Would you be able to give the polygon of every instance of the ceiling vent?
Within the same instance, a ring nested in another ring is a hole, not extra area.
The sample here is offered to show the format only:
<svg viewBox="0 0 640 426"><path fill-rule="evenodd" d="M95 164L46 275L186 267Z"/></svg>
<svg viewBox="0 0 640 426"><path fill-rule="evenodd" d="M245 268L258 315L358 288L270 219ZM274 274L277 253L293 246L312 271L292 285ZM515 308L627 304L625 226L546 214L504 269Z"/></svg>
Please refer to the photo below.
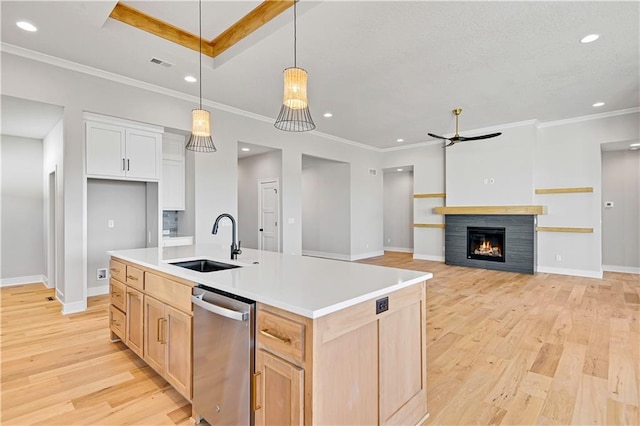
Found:
<svg viewBox="0 0 640 426"><path fill-rule="evenodd" d="M157 58L152 58L151 57L150 62L168 68L172 67L174 64L171 63Z"/></svg>
<svg viewBox="0 0 640 426"><path fill-rule="evenodd" d="M369 174L369 175L376 176L377 174L377 169L371 168L368 170Z"/></svg>

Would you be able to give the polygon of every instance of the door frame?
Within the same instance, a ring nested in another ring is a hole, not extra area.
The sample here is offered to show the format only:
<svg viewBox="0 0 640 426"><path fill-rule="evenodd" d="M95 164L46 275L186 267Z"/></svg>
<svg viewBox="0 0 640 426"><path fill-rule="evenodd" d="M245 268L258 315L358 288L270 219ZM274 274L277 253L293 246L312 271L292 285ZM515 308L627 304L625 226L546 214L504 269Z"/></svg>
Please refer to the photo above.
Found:
<svg viewBox="0 0 640 426"><path fill-rule="evenodd" d="M47 187L48 195L47 218L47 233L46 237L47 241L47 282L46 286L49 288L56 288L58 291L58 283L57 274L58 268L57 261L58 257L57 248L58 243L57 218L57 187L58 183L57 174L57 166L47 174Z"/></svg>
<svg viewBox="0 0 640 426"><path fill-rule="evenodd" d="M259 179L258 182L258 250L263 250L262 245L262 232L259 230L263 228L262 223L262 185L266 183L275 183L277 192L277 199L276 206L277 210L276 214L277 220L280 225L282 224L280 202L281 204L281 196L279 178L267 178L265 179ZM281 252L281 226L277 226L276 239L277 237L277 252Z"/></svg>

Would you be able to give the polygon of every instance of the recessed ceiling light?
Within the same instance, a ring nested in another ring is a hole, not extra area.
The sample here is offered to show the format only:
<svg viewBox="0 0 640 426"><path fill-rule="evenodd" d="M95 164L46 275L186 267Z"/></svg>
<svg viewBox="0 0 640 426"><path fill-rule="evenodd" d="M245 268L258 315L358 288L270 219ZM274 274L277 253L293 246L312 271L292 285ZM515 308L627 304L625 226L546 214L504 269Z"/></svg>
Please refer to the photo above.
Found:
<svg viewBox="0 0 640 426"><path fill-rule="evenodd" d="M190 83L198 82L196 81L198 80L194 77L190 75L189 75L185 77L184 76L184 80Z"/></svg>
<svg viewBox="0 0 640 426"><path fill-rule="evenodd" d="M398 172L402 172L404 170L401 168L396 169Z"/></svg>
<svg viewBox="0 0 640 426"><path fill-rule="evenodd" d="M632 143L634 144L630 144L630 147L640 147L640 143Z"/></svg>
<svg viewBox="0 0 640 426"><path fill-rule="evenodd" d="M400 138L399 138L395 141L399 142L397 143L404 142L404 139Z"/></svg>
<svg viewBox="0 0 640 426"><path fill-rule="evenodd" d="M322 115L326 118L330 118L334 115L332 114L333 113L327 112Z"/></svg>
<svg viewBox="0 0 640 426"><path fill-rule="evenodd" d="M37 28L32 24L28 22L24 21L18 21L16 24L18 27L26 31L31 32L36 32L37 30Z"/></svg>
<svg viewBox="0 0 640 426"><path fill-rule="evenodd" d="M249 152L250 150L250 148L248 148L244 147L246 148L241 148L241 150L245 152Z"/></svg>
<svg viewBox="0 0 640 426"><path fill-rule="evenodd" d="M584 44L590 43L597 40L599 37L599 35L595 34L591 34L584 37L579 41Z"/></svg>
<svg viewBox="0 0 640 426"><path fill-rule="evenodd" d="M596 107L600 107L605 105L605 103L603 102L599 102L595 103L591 106Z"/></svg>

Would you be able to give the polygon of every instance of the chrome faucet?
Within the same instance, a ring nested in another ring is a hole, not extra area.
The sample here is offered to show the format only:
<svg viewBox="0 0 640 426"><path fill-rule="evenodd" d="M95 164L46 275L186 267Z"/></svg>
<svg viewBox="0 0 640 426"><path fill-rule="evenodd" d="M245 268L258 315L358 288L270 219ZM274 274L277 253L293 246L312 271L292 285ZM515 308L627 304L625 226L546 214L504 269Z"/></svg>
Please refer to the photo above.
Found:
<svg viewBox="0 0 640 426"><path fill-rule="evenodd" d="M212 233L214 235L216 235L218 231L219 222L222 218L226 217L230 219L232 223L232 242L230 252L230 256L231 260L236 260L238 254L243 254L240 248L241 242L236 243L237 239L237 235L236 222L234 218L230 214L224 213L218 216L215 221L213 226Z"/></svg>

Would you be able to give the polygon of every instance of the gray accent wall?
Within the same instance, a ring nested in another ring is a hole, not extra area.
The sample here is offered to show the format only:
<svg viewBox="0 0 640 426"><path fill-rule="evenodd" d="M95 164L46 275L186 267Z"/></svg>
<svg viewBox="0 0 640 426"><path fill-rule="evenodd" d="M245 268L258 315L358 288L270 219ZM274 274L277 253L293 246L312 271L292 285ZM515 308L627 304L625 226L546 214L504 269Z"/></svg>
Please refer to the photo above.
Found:
<svg viewBox="0 0 640 426"><path fill-rule="evenodd" d="M536 272L536 247L535 216L529 215L446 215L445 236L445 263L451 265L464 266L487 269L532 274ZM505 227L505 262L496 262L467 258L467 230L468 226L479 227Z"/></svg>
<svg viewBox="0 0 640 426"><path fill-rule="evenodd" d="M140 248L147 247L147 184L143 182L137 182L95 179L87 179L87 282L88 294L92 294L92 288L107 286L109 280L97 280L96 272L98 268L109 268L109 257L106 252L110 250ZM114 228L108 227L108 220L114 220Z"/></svg>
<svg viewBox="0 0 640 426"><path fill-rule="evenodd" d="M0 278L4 279L46 275L44 225L45 212L44 208L43 141L39 140L5 135L0 135L1 186L1 246Z"/></svg>
<svg viewBox="0 0 640 426"><path fill-rule="evenodd" d="M395 171L385 171L383 177L383 200L384 208L383 212L384 226L384 244L385 250L390 250L413 251L413 171L407 171L399 172Z"/></svg>
<svg viewBox="0 0 640 426"><path fill-rule="evenodd" d="M616 270L632 272L640 272L640 151L623 150L625 151L602 151L602 245L603 267L608 270ZM610 208L605 207L606 201L611 201L615 204Z"/></svg>

